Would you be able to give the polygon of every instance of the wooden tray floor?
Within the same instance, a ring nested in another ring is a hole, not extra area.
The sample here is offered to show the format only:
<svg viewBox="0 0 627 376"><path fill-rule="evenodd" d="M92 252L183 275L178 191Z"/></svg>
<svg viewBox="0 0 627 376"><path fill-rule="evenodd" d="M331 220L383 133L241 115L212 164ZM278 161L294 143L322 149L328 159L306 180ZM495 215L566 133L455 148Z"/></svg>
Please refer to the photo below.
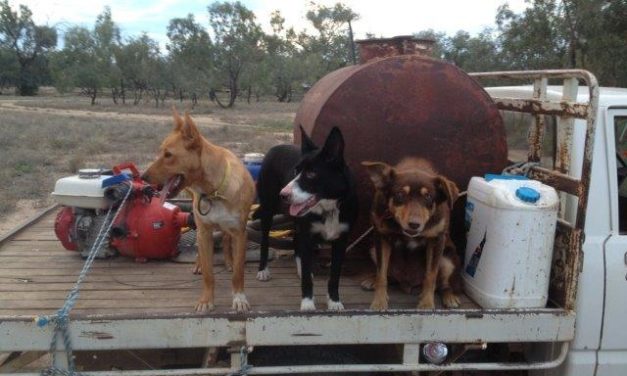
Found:
<svg viewBox="0 0 627 376"><path fill-rule="evenodd" d="M83 265L83 261L78 253L65 250L55 236L53 229L56 211L53 211L0 245L0 316L53 314L63 303L68 291L72 288ZM152 261L141 264L122 256L109 260L96 260L81 288L80 296L74 309L73 314L124 314L161 313L165 314L191 312L201 290L201 277L191 273L191 264L162 261ZM298 310L300 305L300 283L297 277L293 260L279 257L271 262L272 279L267 282L256 281L257 262L246 263L245 291L254 311L273 311ZM360 289L360 283L369 266L363 261L348 259L346 263L340 286L340 295L346 309L368 309L373 293ZM216 273L216 313L229 312L231 303L230 274L218 260L214 269ZM416 307L417 297L402 292L392 285L389 289L390 308L409 309ZM315 275L314 287L316 304L319 309L326 309L326 270L322 269ZM464 308L477 308L465 295L462 299Z"/></svg>

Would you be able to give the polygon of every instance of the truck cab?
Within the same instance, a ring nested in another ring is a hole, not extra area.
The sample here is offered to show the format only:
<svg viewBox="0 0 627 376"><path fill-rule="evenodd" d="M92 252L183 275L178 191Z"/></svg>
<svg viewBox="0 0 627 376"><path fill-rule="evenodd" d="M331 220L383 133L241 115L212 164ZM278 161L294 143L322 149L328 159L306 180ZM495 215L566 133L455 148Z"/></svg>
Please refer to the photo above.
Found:
<svg viewBox="0 0 627 376"><path fill-rule="evenodd" d="M599 93L590 182L585 228L585 237L575 310L576 314L575 335L564 363L557 369L538 371L538 374L579 376L608 375L627 375L627 327L624 321L627 316L627 217L627 89L600 87ZM572 145L561 145L556 127L560 119L553 118L546 120L548 141L544 146L545 152L555 152L559 149L571 148L570 159L566 165L572 166L568 174L575 177L581 177L581 168L584 157L585 121L577 118L572 125ZM485 89L494 97L531 98L535 89L531 86L514 87L493 87ZM573 222L577 203L573 196L564 198L561 217ZM547 86L546 99L560 101L564 96L564 86ZM578 87L576 97L577 102L589 101L588 87ZM514 124L507 124L519 120L516 116L504 117L507 129L512 129ZM510 150L516 150L515 141L510 137Z"/></svg>

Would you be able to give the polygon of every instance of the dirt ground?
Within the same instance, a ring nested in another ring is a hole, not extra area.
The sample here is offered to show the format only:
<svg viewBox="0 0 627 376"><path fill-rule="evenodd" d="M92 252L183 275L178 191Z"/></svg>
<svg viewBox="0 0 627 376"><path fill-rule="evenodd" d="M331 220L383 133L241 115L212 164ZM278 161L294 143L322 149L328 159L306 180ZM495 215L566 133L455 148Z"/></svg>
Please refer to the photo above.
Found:
<svg viewBox="0 0 627 376"><path fill-rule="evenodd" d="M273 145L292 142L292 122L299 103L280 103L270 100L250 103L238 102L233 109L222 109L210 102L201 102L193 109L186 103L171 101L156 109L153 103L115 105L106 99L92 107L87 98L54 96L27 98L0 96L0 237L53 203L50 196L57 178L74 174L79 168L92 167L109 167L125 161L133 161L141 168L146 166L154 156L161 141L171 128L171 107L176 106L180 112L189 111L208 139L241 155L247 152L265 152Z"/></svg>

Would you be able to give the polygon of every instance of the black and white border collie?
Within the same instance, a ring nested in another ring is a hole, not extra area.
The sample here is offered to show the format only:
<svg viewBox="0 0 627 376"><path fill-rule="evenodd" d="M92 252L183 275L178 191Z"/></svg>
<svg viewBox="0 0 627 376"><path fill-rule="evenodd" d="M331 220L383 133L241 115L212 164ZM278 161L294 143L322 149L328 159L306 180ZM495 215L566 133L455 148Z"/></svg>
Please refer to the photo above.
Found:
<svg viewBox="0 0 627 376"><path fill-rule="evenodd" d="M268 281L272 277L268 265L268 238L274 214L287 211L295 223L294 247L298 274L301 279L302 295L301 310L315 310L313 291L312 270L314 247L321 242L330 243L332 248L331 270L328 285L327 309L332 310L340 310L344 308L339 297L339 281L342 265L346 250L350 230L357 217L357 200L354 179L344 160L344 139L339 129L335 126L328 136L323 147L319 149L300 127L302 138L300 150L296 145L278 145L269 150L263 161L257 184L260 206L253 216L261 220L262 237L260 262L257 280ZM285 203L290 207L285 210Z"/></svg>

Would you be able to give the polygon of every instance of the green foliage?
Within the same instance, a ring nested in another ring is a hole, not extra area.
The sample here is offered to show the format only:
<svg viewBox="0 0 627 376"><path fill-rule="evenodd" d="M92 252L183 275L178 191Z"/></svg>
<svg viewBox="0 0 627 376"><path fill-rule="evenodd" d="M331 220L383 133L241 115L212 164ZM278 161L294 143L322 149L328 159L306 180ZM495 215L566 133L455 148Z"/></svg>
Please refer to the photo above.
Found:
<svg viewBox="0 0 627 376"><path fill-rule="evenodd" d="M205 29L196 22L193 15L189 14L186 18L175 18L170 21L167 30L169 41L166 47L170 54L169 61L173 82L173 90L178 93L178 97L182 99L184 91L190 92L193 98L197 98L198 93L209 91L213 80L213 48L211 39Z"/></svg>
<svg viewBox="0 0 627 376"><path fill-rule="evenodd" d="M10 62L16 60L19 67L17 75L9 78L16 84L17 90L20 95L35 95L42 78L47 76L47 62L44 55L56 47L57 36L56 31L53 27L35 25L32 19L32 12L26 5L19 5L19 12L12 9L7 0L1 0L0 5L0 45L3 49L2 58ZM12 53L15 60L10 57Z"/></svg>
<svg viewBox="0 0 627 376"><path fill-rule="evenodd" d="M260 43L263 33L260 26L256 23L255 14L238 1L233 3L227 2L216 2L208 7L210 23L214 37L214 54L213 66L218 84L222 85L228 89L229 95L228 103L224 104L216 97L217 103L223 107L232 107L238 94L240 74L249 66L262 60L263 54Z"/></svg>
<svg viewBox="0 0 627 376"><path fill-rule="evenodd" d="M53 55L52 62L53 72L57 89L61 92L71 90L76 87L81 89L82 94L91 98L91 104L95 104L96 98L102 91L104 87L112 87L117 81L119 74L115 64L114 55L120 44L120 31L113 21L110 10L107 6L98 17L92 30L78 26L73 27L67 30L64 36L64 49Z"/></svg>
<svg viewBox="0 0 627 376"><path fill-rule="evenodd" d="M124 41L108 7L96 18L93 28L73 26L65 33L63 50L56 50L56 31L51 27L35 25L29 8L25 5L13 10L7 0L0 1L0 91L13 86L23 95L35 93L39 85L52 79L60 91L79 90L92 98L92 104L110 90L113 101L125 103L128 96L135 104L148 99L160 106L168 96L182 100L190 97L194 105L199 96L206 94L222 107L232 107L239 96L250 100L265 95L274 95L278 101L290 101L327 73L353 63L355 52L352 43L352 24L360 16L350 8L340 3L330 6L311 3L305 16L315 32L286 27L284 18L278 9L270 16L271 33L264 33L253 12L237 0L214 2L207 7L209 24L198 23L191 13L185 17L171 19L167 27L167 55L161 52L157 42L146 35L132 36ZM451 35L432 30L419 31L415 37L435 39L434 56L451 62L467 71L479 71L566 68L583 68L592 71L604 86L627 86L627 0L527 0L528 7L520 13L513 12L506 3L498 8L494 28L487 28L475 36L463 30Z"/></svg>
<svg viewBox="0 0 627 376"><path fill-rule="evenodd" d="M144 33L139 37L129 39L126 44L122 46L117 50L115 55L117 64L125 81L129 82L134 95L134 104L138 104L143 98L144 94L154 89L158 90L159 92L163 91L164 79L161 75L164 69L164 58L160 53L158 43L154 40Z"/></svg>

